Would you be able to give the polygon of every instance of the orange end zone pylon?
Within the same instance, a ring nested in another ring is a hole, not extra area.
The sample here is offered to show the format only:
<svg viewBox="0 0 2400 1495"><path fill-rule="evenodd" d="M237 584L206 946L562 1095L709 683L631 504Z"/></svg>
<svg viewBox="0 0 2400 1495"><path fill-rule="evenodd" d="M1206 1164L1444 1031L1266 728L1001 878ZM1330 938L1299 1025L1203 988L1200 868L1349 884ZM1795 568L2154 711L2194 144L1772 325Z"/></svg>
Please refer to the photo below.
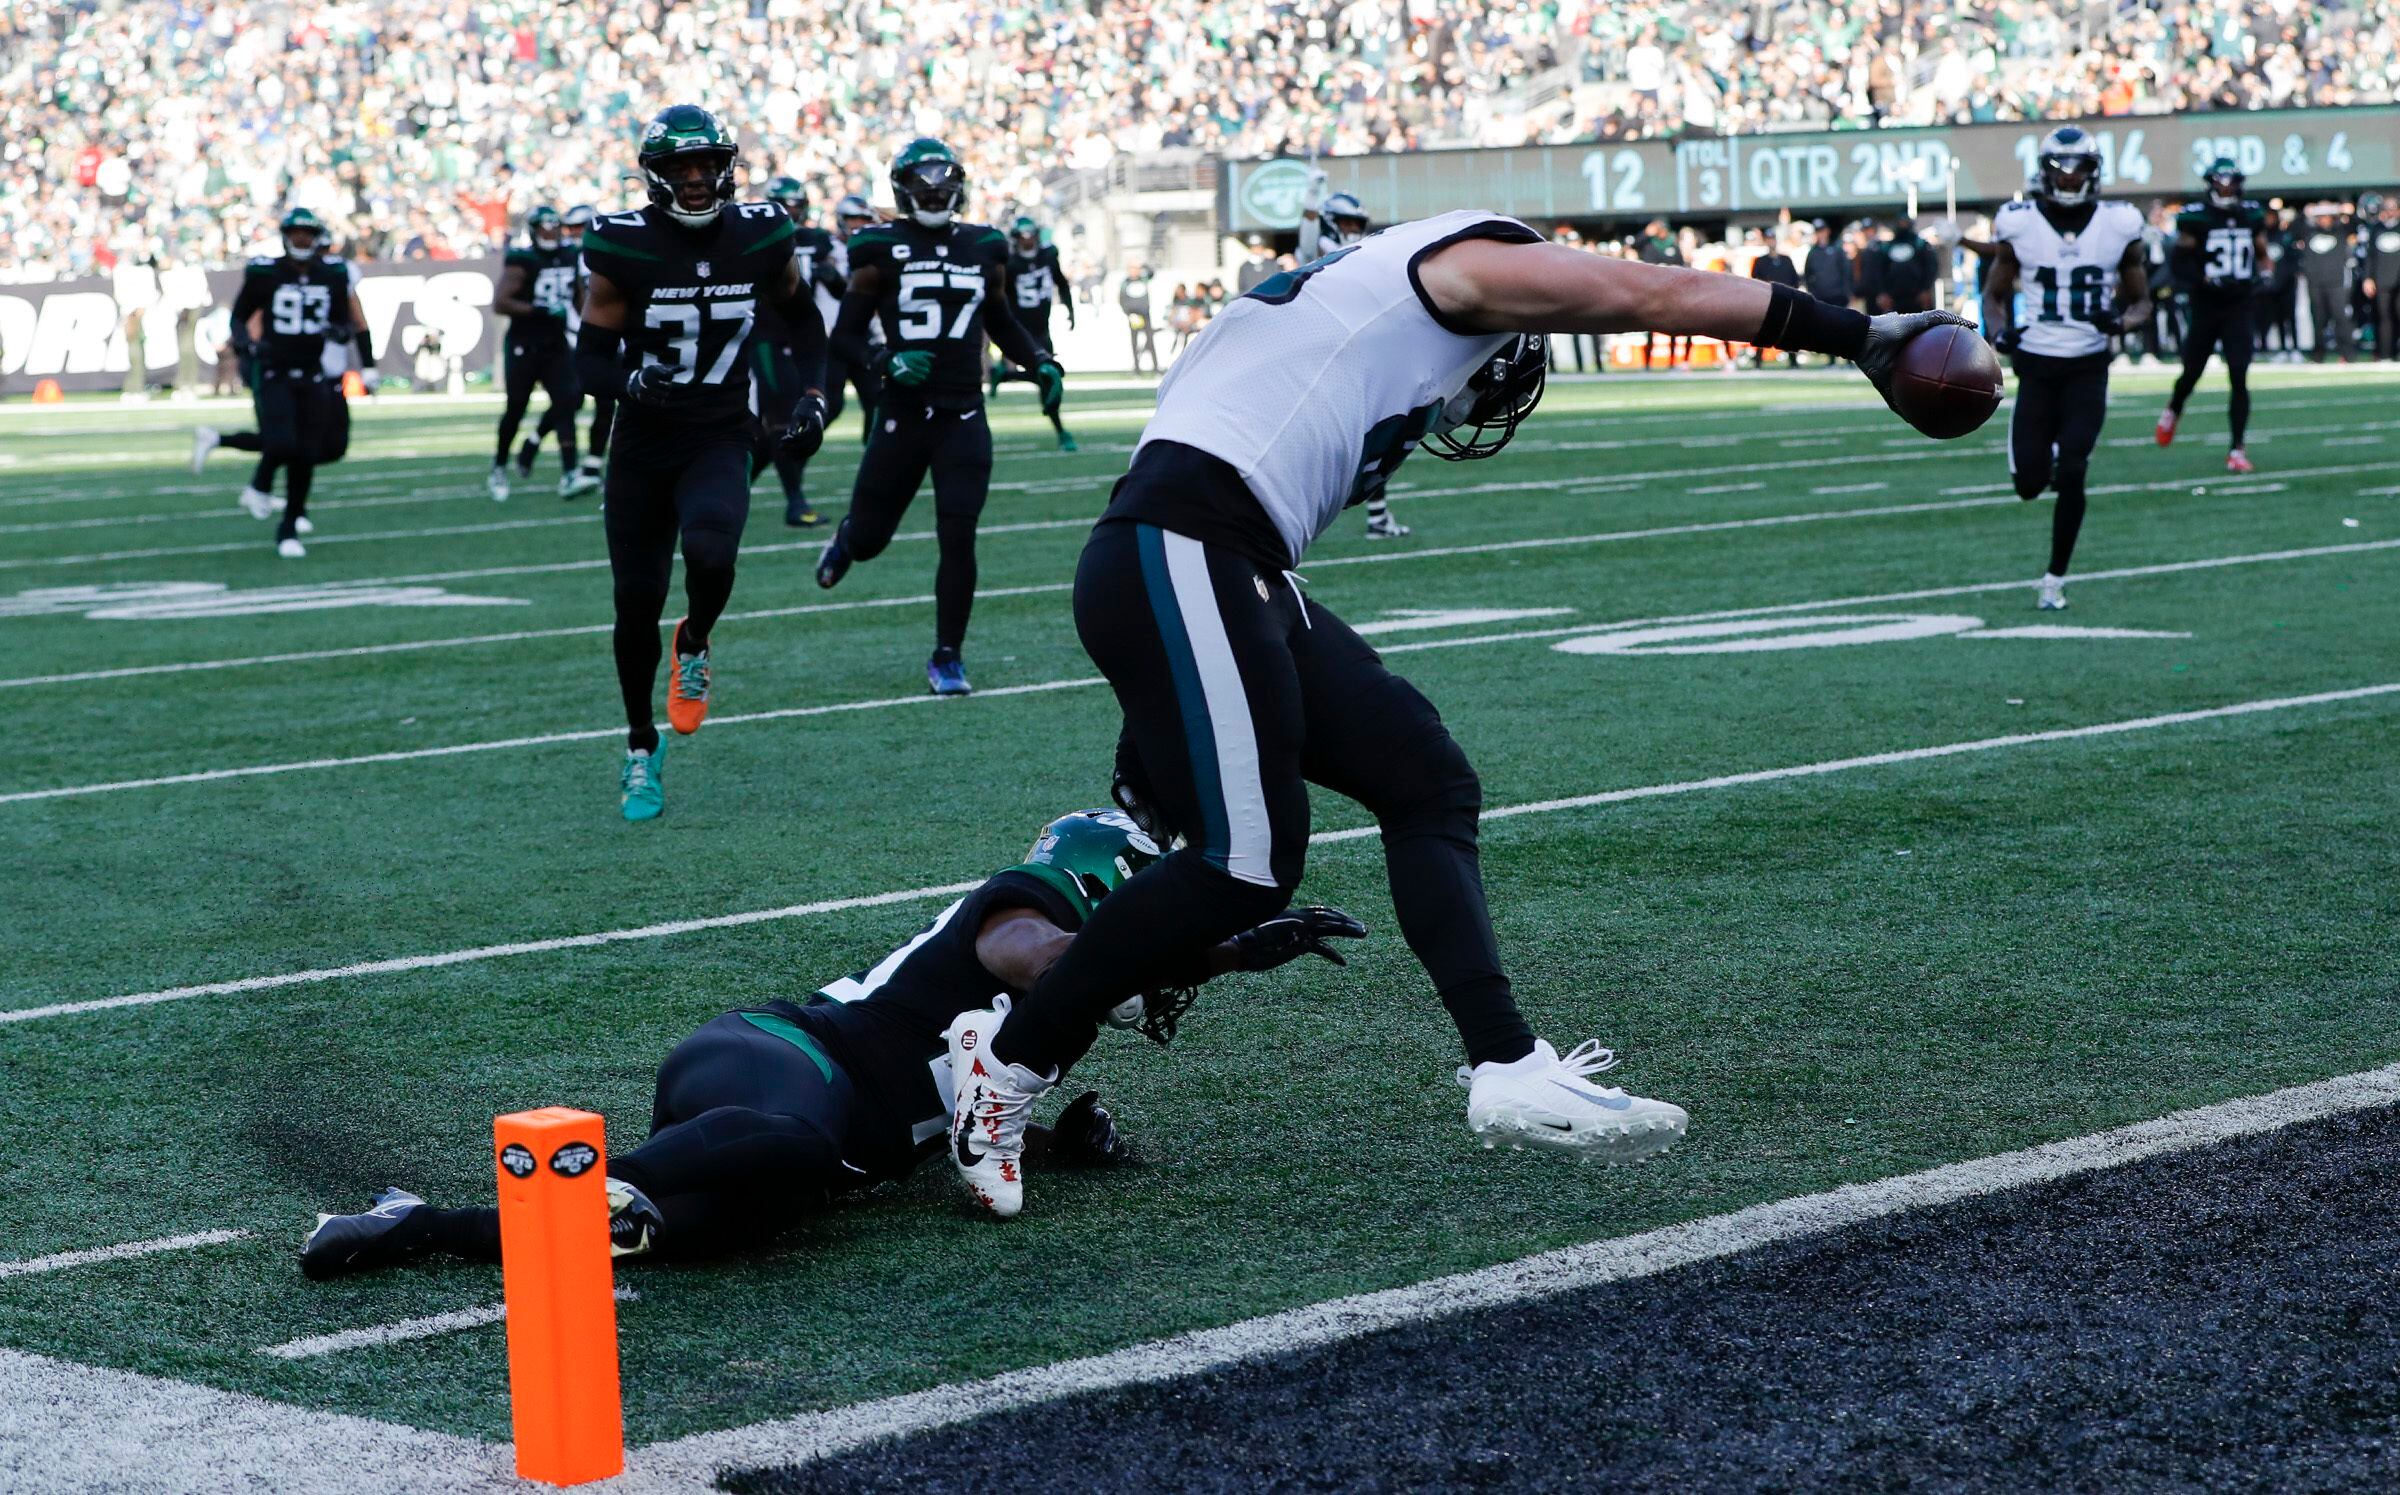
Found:
<svg viewBox="0 0 2400 1495"><path fill-rule="evenodd" d="M591 1112L553 1107L499 1116L494 1123L513 1422L518 1473L522 1478L569 1486L612 1476L623 1470L622 1409L606 1191L603 1118Z"/></svg>

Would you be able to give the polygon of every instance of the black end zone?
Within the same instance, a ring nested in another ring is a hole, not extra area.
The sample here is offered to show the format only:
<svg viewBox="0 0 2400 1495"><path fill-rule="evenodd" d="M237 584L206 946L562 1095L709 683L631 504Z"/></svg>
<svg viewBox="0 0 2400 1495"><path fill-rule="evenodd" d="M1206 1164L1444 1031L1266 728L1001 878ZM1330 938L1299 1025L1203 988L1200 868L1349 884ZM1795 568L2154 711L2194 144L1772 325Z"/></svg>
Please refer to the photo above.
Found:
<svg viewBox="0 0 2400 1495"><path fill-rule="evenodd" d="M2400 1488L2400 1113L2385 1111L2322 1123L1518 1307L1476 1313L1188 1380L1068 1400L972 1425L917 1435L819 1464L728 1473L723 1487L746 1495L845 1490L1677 1490L1858 1488L2343 1491Z"/></svg>

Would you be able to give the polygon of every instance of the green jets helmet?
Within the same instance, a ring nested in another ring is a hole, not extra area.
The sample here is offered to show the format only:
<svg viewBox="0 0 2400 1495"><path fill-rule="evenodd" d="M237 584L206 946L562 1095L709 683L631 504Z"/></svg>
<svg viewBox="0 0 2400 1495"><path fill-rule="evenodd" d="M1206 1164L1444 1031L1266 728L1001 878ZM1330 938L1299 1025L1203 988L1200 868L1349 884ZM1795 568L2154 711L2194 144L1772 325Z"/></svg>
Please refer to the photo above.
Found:
<svg viewBox="0 0 2400 1495"><path fill-rule="evenodd" d="M564 240L564 226L562 216L553 206L538 205L529 211L525 220L528 237L534 244L546 248L555 247Z"/></svg>
<svg viewBox="0 0 2400 1495"><path fill-rule="evenodd" d="M1020 215L1012 222L1010 234L1020 252L1030 253L1040 246L1041 233L1039 223L1029 215Z"/></svg>
<svg viewBox="0 0 2400 1495"><path fill-rule="evenodd" d="M1086 920L1105 895L1160 858L1160 847L1123 812L1112 808L1078 811L1055 819L1043 828L1022 862L1009 870L1030 874L1065 895Z"/></svg>
<svg viewBox="0 0 2400 1495"><path fill-rule="evenodd" d="M921 136L909 142L895 158L889 174L897 207L922 226L939 229L951 223L964 204L966 174L955 153L941 140Z"/></svg>
<svg viewBox="0 0 2400 1495"><path fill-rule="evenodd" d="M798 179L787 175L780 175L771 179L765 188L764 195L766 200L789 208L796 205L805 209L807 202L806 186Z"/></svg>
<svg viewBox="0 0 2400 1495"><path fill-rule="evenodd" d="M2231 157L2219 156L2212 161L2202 173L2208 200L2213 207L2230 208L2239 204L2243 196L2245 175Z"/></svg>
<svg viewBox="0 0 2400 1495"><path fill-rule="evenodd" d="M650 203L679 222L695 228L713 222L735 193L734 165L740 151L733 135L714 112L689 104L669 107L650 121L641 134L637 155ZM675 186L661 173L670 163L698 158L707 168L711 201L705 209L686 208L681 204Z"/></svg>
<svg viewBox="0 0 2400 1495"><path fill-rule="evenodd" d="M294 207L285 213L279 223L279 231L286 254L298 259L314 258L322 250L327 234L326 225L318 215L304 207ZM293 234L303 232L313 234L314 238L306 246L295 246L292 242Z"/></svg>

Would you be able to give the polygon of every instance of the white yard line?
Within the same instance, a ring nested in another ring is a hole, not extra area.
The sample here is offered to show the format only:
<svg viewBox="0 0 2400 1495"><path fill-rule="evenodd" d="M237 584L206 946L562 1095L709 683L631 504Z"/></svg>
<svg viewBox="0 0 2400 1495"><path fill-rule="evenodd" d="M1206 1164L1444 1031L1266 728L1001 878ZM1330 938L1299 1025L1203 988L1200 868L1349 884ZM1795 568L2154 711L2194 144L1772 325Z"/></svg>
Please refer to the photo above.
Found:
<svg viewBox="0 0 2400 1495"><path fill-rule="evenodd" d="M229 995L656 938L956 895L978 885L969 881L617 930L362 962L343 966L175 987L155 991L0 1011L0 1025L217 995ZM1664 797L2054 742L2110 735L2400 694L2400 683L2386 683L2037 732L1943 744L1485 809L1482 818L1491 821L1649 798ZM1315 833L1311 845L1339 844L1379 834L1374 826Z"/></svg>
<svg viewBox="0 0 2400 1495"><path fill-rule="evenodd" d="M2400 1102L2400 1064L2194 1109L2069 1140L1779 1201L1633 1235L1553 1250L1483 1269L1335 1300L1079 1359L641 1448L628 1460L629 1482L712 1481L720 1470L810 1462L881 1440L1075 1396L1173 1380L1457 1315L1628 1281L1907 1213L1923 1211Z"/></svg>
<svg viewBox="0 0 2400 1495"><path fill-rule="evenodd" d="M588 512L564 517L521 519L420 529L316 534L307 543L312 547L334 544L414 540L595 523L600 515ZM57 556L0 559L0 569L59 567L127 560L151 559L262 550L268 548L271 532L261 528L262 539Z"/></svg>
<svg viewBox="0 0 2400 1495"><path fill-rule="evenodd" d="M257 1353L285 1360L318 1358L353 1350L439 1336L503 1322L507 1317L506 1303L494 1303L432 1315L291 1340L277 1345L260 1347ZM639 1301L635 1289L620 1284L613 1293L618 1302Z"/></svg>
<svg viewBox="0 0 2400 1495"><path fill-rule="evenodd" d="M246 1230L213 1230L57 1253L40 1257L0 1262L0 1279L53 1272L61 1270L231 1242L248 1237Z"/></svg>
<svg viewBox="0 0 2400 1495"><path fill-rule="evenodd" d="M2013 498L1969 498L1922 504L1881 506L1446 547L1380 551L1309 562L1310 568L1376 564L1523 549L1572 547L1797 524L1841 521L1942 510L2006 506ZM124 667L0 679L0 689L5 689L376 655L606 633L612 625L600 624L266 655ZM726 614L731 621L931 604L930 595L811 604ZM501 568L346 583L359 588L491 577L529 570L600 569L608 564L603 558L528 568ZM1069 582L979 590L978 599L1045 594L1072 590ZM985 534L1089 526L1086 519L987 528ZM822 541L750 547L746 555L822 547ZM897 534L894 541L934 539L931 530Z"/></svg>
<svg viewBox="0 0 2400 1495"><path fill-rule="evenodd" d="M618 737L624 729L610 726L350 756L288 761L0 794L0 805L389 763L493 751L515 750ZM1869 603L1906 601L2024 589L2024 580L2008 580L1803 602L1409 642L1384 646L1387 654L1563 637L1623 629L1801 612ZM2079 573L2074 584L2386 550L2400 548L2399 540L2354 543ZM710 717L718 727L937 703L929 693ZM991 688L977 693L986 699L1082 688L1102 683L1094 676ZM1436 553L1419 551L1340 558L1324 564L1365 563ZM357 651L333 651L316 657L341 657L360 652L389 651L401 646L369 646ZM1509 546L1551 544L1555 541L1499 542ZM38 676L27 683L48 683Z"/></svg>

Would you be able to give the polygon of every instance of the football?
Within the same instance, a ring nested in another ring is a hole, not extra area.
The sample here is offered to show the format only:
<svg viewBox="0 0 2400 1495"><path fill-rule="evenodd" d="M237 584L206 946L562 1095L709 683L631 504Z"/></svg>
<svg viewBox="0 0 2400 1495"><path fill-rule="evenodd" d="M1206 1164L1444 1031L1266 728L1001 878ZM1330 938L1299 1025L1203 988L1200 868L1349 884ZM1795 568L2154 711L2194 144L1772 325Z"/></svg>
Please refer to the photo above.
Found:
<svg viewBox="0 0 2400 1495"><path fill-rule="evenodd" d="M1932 327L1909 341L1900 351L1892 379L1891 402L1899 414L1922 433L1942 441L1962 437L1980 428L2000 406L2003 386L2000 364L1990 345L1971 328L1946 324Z"/></svg>

